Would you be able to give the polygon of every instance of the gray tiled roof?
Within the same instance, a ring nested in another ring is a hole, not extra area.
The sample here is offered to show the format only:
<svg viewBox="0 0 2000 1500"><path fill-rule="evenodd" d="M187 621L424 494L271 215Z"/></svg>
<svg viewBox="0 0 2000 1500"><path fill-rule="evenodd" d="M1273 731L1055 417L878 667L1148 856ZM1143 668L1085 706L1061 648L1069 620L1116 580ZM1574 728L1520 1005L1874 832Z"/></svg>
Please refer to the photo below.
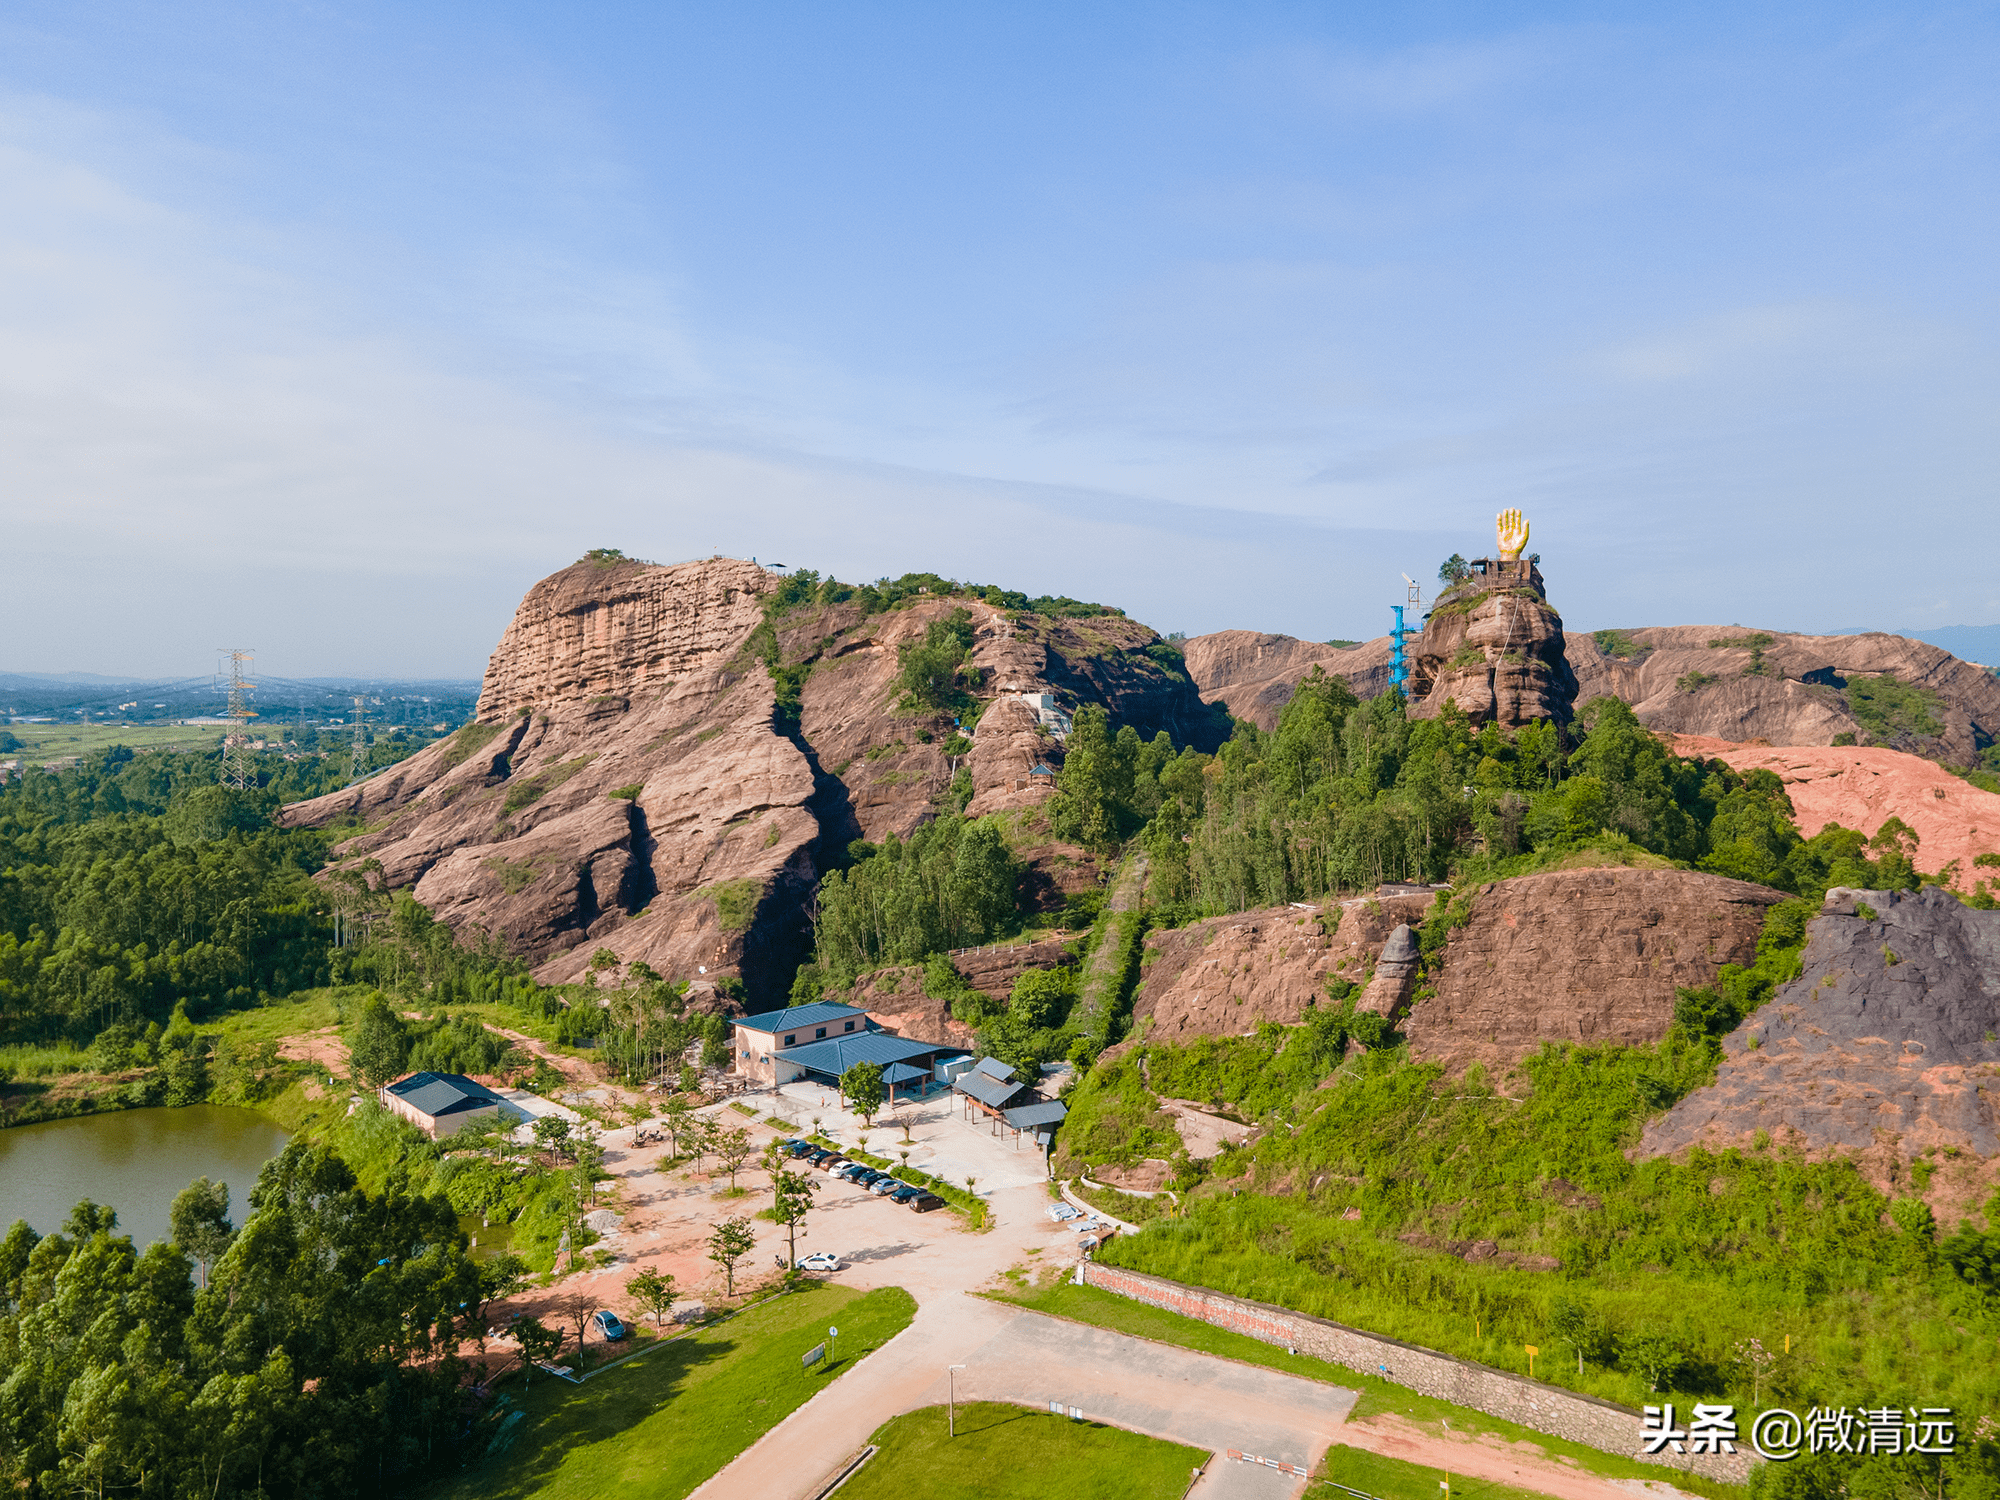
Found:
<svg viewBox="0 0 2000 1500"><path fill-rule="evenodd" d="M497 1094L463 1075L420 1072L388 1086L387 1092L432 1119L472 1110L498 1106L503 1102Z"/></svg>

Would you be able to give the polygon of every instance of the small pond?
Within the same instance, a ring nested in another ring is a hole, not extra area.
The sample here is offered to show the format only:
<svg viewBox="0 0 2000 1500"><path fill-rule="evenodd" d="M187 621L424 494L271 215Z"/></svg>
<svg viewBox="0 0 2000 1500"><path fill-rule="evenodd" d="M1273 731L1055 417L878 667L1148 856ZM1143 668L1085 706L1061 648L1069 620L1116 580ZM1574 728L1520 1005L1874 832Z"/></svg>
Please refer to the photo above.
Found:
<svg viewBox="0 0 2000 1500"><path fill-rule="evenodd" d="M208 1105L184 1107L136 1109L0 1129L0 1231L21 1217L42 1234L58 1229L79 1199L88 1198L117 1210L120 1228L139 1248L169 1237L169 1211L173 1198L197 1176L228 1183L232 1220L240 1225L261 1166L285 1147L288 1133L254 1110Z"/></svg>

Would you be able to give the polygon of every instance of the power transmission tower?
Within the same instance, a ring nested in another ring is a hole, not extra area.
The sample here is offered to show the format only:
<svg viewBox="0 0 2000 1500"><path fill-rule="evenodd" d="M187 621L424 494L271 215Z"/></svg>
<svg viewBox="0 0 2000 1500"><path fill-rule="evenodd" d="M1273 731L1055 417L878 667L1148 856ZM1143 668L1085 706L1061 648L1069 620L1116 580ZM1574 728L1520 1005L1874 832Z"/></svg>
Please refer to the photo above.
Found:
<svg viewBox="0 0 2000 1500"><path fill-rule="evenodd" d="M229 661L228 703L223 716L232 721L232 729L226 730L220 780L222 785L239 790L253 790L257 784L256 769L249 743L248 721L258 716L248 703L255 686L247 676L248 665L254 660L254 650L218 648L228 653Z"/></svg>
<svg viewBox="0 0 2000 1500"><path fill-rule="evenodd" d="M366 758L364 724L366 709L366 696L352 696L353 710L353 724L352 749L349 786L359 781L363 776Z"/></svg>

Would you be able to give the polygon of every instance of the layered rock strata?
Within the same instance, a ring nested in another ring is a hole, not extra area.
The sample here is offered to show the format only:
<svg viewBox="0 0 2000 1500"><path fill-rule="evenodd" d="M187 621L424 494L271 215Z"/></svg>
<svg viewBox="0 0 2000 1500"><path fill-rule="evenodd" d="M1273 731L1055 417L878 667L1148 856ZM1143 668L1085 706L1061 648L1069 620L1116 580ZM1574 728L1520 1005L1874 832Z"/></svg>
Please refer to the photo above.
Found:
<svg viewBox="0 0 2000 1500"><path fill-rule="evenodd" d="M1675 988L1713 985L1723 963L1751 964L1767 907L1785 898L1783 892L1718 876L1676 869L1602 868L1541 873L1487 885L1475 895L1468 923L1450 937L1429 998L1416 1003L1402 1026L1415 1056L1457 1068L1477 1062L1493 1070L1508 1068L1550 1041L1583 1045L1649 1045L1663 1039L1673 1022Z"/></svg>
<svg viewBox="0 0 2000 1500"><path fill-rule="evenodd" d="M295 827L352 821L362 829L338 847L336 870L362 875L375 890L407 889L464 938L493 934L551 982L577 980L598 949L691 982L741 975L755 1004L780 1003L809 942L808 894L853 840L906 836L948 806L955 774L970 776L973 814L1001 811L1030 866L1023 893L1047 908L1096 879L1090 856L1048 840L1038 808L1052 790L1036 765L1061 766L1062 744L1017 701L1020 694L1053 694L1067 711L1094 702L1148 736L1164 728L1213 746L1218 722L1152 631L1121 616L1049 621L962 599L923 599L872 617L854 603L799 606L776 617L776 659L806 676L795 721L781 711L761 632L775 576L749 562L722 558L663 567L617 559L581 561L531 588L490 661L475 722L450 739L354 787L284 809L281 820ZM958 727L950 714L911 714L897 707L898 650L962 607L974 632L970 673L984 713Z"/></svg>
<svg viewBox="0 0 2000 1500"><path fill-rule="evenodd" d="M1410 657L1409 693L1413 713L1431 717L1453 702L1475 725L1493 721L1512 729L1535 721L1569 722L1578 686L1567 659L1561 618L1547 602L1542 576L1533 560L1481 560L1473 564L1475 574L1447 590L1434 604L1413 647L1405 645Z"/></svg>
<svg viewBox="0 0 2000 1500"><path fill-rule="evenodd" d="M1142 978L1135 995L1132 1042L1174 1042L1205 1034L1247 1034L1263 1023L1299 1024L1309 1009L1329 1003L1328 981L1341 980L1365 989L1385 941L1400 926L1421 921L1433 898L1428 893L1364 898L1311 908L1277 907L1203 920L1183 928L1147 933L1142 956Z"/></svg>
<svg viewBox="0 0 2000 1500"><path fill-rule="evenodd" d="M1722 1042L1725 1056L1715 1083L1690 1095L1646 1127L1638 1155L1645 1158L1672 1154L1696 1145L1712 1148L1759 1145L1759 1135L1815 1153L1858 1154L1886 1145L1903 1158L1932 1147L2000 1156L2000 939L2000 911L1971 910L1933 886L1915 893L1833 891L1809 928L1800 974Z"/></svg>

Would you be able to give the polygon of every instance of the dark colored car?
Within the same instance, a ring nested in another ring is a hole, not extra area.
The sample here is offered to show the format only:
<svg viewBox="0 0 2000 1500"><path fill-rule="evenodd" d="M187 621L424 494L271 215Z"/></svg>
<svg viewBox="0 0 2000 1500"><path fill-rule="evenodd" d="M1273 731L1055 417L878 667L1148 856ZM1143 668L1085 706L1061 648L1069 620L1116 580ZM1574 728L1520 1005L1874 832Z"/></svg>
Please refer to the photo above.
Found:
<svg viewBox="0 0 2000 1500"><path fill-rule="evenodd" d="M878 1170L864 1165L847 1174L849 1180L859 1185L865 1186L885 1175Z"/></svg>
<svg viewBox="0 0 2000 1500"><path fill-rule="evenodd" d="M806 1154L806 1159L810 1165L817 1167L825 1166L829 1162L837 1160L836 1154L823 1148L814 1148Z"/></svg>
<svg viewBox="0 0 2000 1500"><path fill-rule="evenodd" d="M943 1199L932 1193L922 1192L915 1199L911 1201L910 1205L916 1212L923 1213L945 1206Z"/></svg>
<svg viewBox="0 0 2000 1500"><path fill-rule="evenodd" d="M789 1157L798 1158L809 1156L816 1148L807 1142L793 1141L780 1144L782 1149Z"/></svg>
<svg viewBox="0 0 2000 1500"><path fill-rule="evenodd" d="M908 1204L918 1197L924 1195L922 1190L912 1185L904 1184L885 1195L892 1201L899 1204Z"/></svg>

